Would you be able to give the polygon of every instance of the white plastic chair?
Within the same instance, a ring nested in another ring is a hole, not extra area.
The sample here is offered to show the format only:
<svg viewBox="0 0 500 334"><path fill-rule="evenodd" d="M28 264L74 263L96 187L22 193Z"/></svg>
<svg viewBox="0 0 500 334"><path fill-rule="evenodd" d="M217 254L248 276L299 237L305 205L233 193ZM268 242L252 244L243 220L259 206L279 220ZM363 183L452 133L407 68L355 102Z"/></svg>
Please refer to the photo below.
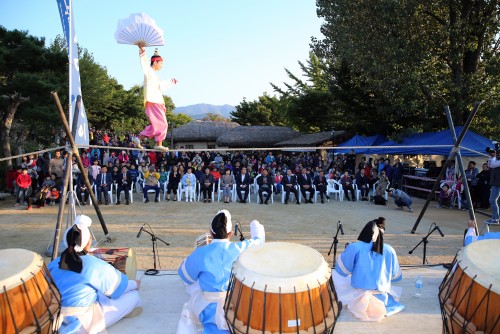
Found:
<svg viewBox="0 0 500 334"><path fill-rule="evenodd" d="M373 184L372 189L372 193L374 197L376 193L376 188L379 182L378 180ZM388 199L388 193L387 191L390 187L390 183L389 181L386 187L386 191L384 193L384 197L387 201Z"/></svg>
<svg viewBox="0 0 500 334"><path fill-rule="evenodd" d="M156 194L156 191L153 189L149 189L147 192L148 194L151 193ZM160 202L161 194L161 190L160 188L160 193L158 195L158 199ZM146 185L145 180L142 184L143 190L145 186ZM157 186L160 187L160 183L161 182L157 181ZM143 199L144 201L144 196Z"/></svg>
<svg viewBox="0 0 500 334"><path fill-rule="evenodd" d="M197 201L201 201L203 196L203 194L201 189L201 185L198 181L197 183L199 186L199 190L196 196ZM215 188L216 187L212 186L211 197L210 197L213 203L215 200Z"/></svg>
<svg viewBox="0 0 500 334"><path fill-rule="evenodd" d="M129 196L130 203L133 203L134 186L134 183L133 183L130 185ZM118 191L116 191L116 201L115 203L119 201L120 201L121 195L121 191L120 194L120 198L118 195Z"/></svg>
<svg viewBox="0 0 500 334"><path fill-rule="evenodd" d="M218 184L218 188L217 195L218 201L219 203L222 196L223 198L223 191L221 187L221 179L220 178ZM230 196L231 199L232 201L235 195L235 192L234 184L233 182L233 187L231 187L230 194Z"/></svg>
<svg viewBox="0 0 500 334"><path fill-rule="evenodd" d="M327 182L327 187L326 191L327 195L333 194L339 201L343 201L343 194L342 185L337 181L333 179L328 179Z"/></svg>
<svg viewBox="0 0 500 334"><path fill-rule="evenodd" d="M188 199L188 192L190 192L188 188L187 190L187 186L185 186L180 182L177 191L177 195L178 201L182 201L182 196L184 193L186 199L187 197ZM194 201L196 198L196 185L192 186L190 186L192 194L191 199Z"/></svg>
<svg viewBox="0 0 500 334"><path fill-rule="evenodd" d="M256 202L256 203L260 203L259 192L259 187L258 183L255 183ZM272 185L271 190L270 199L271 203L274 203L273 194L274 196L274 185ZM263 198L266 196L263 192Z"/></svg>
<svg viewBox="0 0 500 334"><path fill-rule="evenodd" d="M282 193L282 197L281 201L283 205L285 203L285 199L286 195L285 187L283 185ZM295 185L294 188L297 189L298 195L298 201L301 202L301 194L300 189L298 185ZM292 192L290 192L290 197L289 199L290 201L292 196L296 197L295 196L293 192Z"/></svg>
<svg viewBox="0 0 500 334"><path fill-rule="evenodd" d="M359 189L357 183L356 185L356 181L354 178L353 183L353 188L356 195L356 200L359 201L360 201L361 194L361 190Z"/></svg>
<svg viewBox="0 0 500 334"><path fill-rule="evenodd" d="M237 197L237 188L236 183L234 183L232 193L233 191L232 201L235 202ZM251 195L250 190L249 188L248 201L250 204L251 202ZM243 195L244 193L243 189L242 191L239 192Z"/></svg>
<svg viewBox="0 0 500 334"><path fill-rule="evenodd" d="M89 195L90 206L91 205L93 204L92 199L93 198ZM76 195L77 186L78 185L74 185L73 191L75 192ZM82 199L83 197L84 199L85 194L84 196L84 192L81 192ZM95 191L94 194L96 195Z"/></svg>

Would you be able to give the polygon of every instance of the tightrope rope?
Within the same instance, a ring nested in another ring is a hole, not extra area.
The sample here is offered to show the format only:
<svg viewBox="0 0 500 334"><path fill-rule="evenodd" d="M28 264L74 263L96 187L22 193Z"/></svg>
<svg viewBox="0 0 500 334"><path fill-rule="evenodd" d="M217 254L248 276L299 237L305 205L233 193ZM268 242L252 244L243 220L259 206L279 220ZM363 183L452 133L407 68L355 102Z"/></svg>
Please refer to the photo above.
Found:
<svg viewBox="0 0 500 334"><path fill-rule="evenodd" d="M47 152L54 151L66 148L66 146L57 146L59 147L55 147L37 151L31 152L29 153L25 153L13 156L8 157L0 158L0 162L3 161L7 160L14 159L26 156L33 154L38 154Z"/></svg>
<svg viewBox="0 0 500 334"><path fill-rule="evenodd" d="M354 146L332 147L313 146L293 147L262 147L240 148L219 148L189 149L183 148L169 149L168 153L172 151L175 152L215 152L246 151L299 151L332 150L370 149L374 150L387 149L401 149L424 148L447 148L451 149L455 145L409 145L405 146ZM133 151L133 150L149 152L163 152L162 150L154 149L139 149L135 147L108 146L96 145L90 145L88 146L78 146L77 149L86 148L100 148L108 150L112 150ZM60 146L47 149L17 155L9 157L0 158L0 162L5 160L14 159L32 154L36 154L63 149L71 150L65 146ZM459 148L475 153L478 155L488 157L487 154L465 147L460 146ZM383 155L388 153L379 153Z"/></svg>

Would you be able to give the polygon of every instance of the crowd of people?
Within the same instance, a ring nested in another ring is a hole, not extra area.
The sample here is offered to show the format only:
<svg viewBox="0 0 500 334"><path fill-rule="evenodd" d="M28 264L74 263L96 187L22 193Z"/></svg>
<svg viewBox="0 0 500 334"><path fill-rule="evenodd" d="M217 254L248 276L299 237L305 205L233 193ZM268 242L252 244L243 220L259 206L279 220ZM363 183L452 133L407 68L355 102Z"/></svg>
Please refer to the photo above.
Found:
<svg viewBox="0 0 500 334"><path fill-rule="evenodd" d="M128 134L121 138L114 134L91 130L91 143L113 147L113 149L93 148L82 150L80 154L86 173L100 204L108 205L112 203L121 204L120 196L123 191L126 205L130 204L131 189L143 192L143 202L150 202L149 193L154 193L153 200L158 203L163 192L166 201L178 201L179 188L186 201L191 202L199 199L206 203L212 202L216 192L227 204L235 199L241 203L247 203L251 194L258 195L259 204L268 204L274 195L284 194L284 203L288 204L292 193L296 204L311 204L318 194L321 203L329 200L328 185L342 192L342 197L348 201L372 201L378 204L384 204L390 195L399 208L407 207L410 212L412 199L402 190L404 169L403 163L396 158L391 164L391 158L367 159L363 155L357 164L354 150L347 154L330 154L325 157L316 152L301 152L297 153L276 151L187 152L182 147L168 152L158 152L139 150L134 142L138 138ZM16 206L22 202L31 210L32 204L41 207L59 202L69 153L57 150L52 157L48 151L39 156L31 155L25 156L18 168L7 175L7 183L17 198ZM473 202L476 207L488 208L489 204L490 182L488 163L483 164L481 173L475 167L475 161L470 161L466 174ZM467 208L461 179L452 165L447 169L439 198L439 206L450 207L454 196L461 195L462 207ZM71 163L73 182L79 202L85 206L89 200L89 190L74 157ZM117 196L114 202L109 196Z"/></svg>

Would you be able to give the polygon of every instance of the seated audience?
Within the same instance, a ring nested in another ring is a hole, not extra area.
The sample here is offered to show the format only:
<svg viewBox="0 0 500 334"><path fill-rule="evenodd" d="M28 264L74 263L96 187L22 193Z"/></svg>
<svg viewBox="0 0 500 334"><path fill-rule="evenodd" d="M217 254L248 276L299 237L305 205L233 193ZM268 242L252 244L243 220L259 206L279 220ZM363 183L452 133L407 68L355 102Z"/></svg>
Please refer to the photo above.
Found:
<svg viewBox="0 0 500 334"><path fill-rule="evenodd" d="M257 179L257 183L259 187L258 189L258 193L260 201L260 204L268 204L269 200L273 193L273 182L272 177L271 177L266 169L262 169L262 173ZM266 198L264 201L263 198L263 193L266 193Z"/></svg>
<svg viewBox="0 0 500 334"><path fill-rule="evenodd" d="M160 189L158 183L158 182L160 178L160 173L156 172L155 167L154 165L150 165L148 169L144 174L144 181L143 196L143 200L144 204L149 202L148 190L154 190L155 192L155 202L159 202L159 197Z"/></svg>

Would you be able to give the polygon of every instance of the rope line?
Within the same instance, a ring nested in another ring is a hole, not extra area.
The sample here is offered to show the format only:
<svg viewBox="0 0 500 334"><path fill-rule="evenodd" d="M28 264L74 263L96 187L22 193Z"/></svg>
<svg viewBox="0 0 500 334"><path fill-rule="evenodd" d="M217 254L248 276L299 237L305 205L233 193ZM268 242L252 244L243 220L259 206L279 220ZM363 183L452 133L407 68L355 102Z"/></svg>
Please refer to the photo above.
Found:
<svg viewBox="0 0 500 334"><path fill-rule="evenodd" d="M424 148L453 148L455 145L409 145L405 146L352 146L336 147L308 146L286 147L262 147L240 148L219 148L189 149L169 149L169 152L215 152L246 151L275 151L279 150L284 151L302 151L306 150L310 151L321 150L332 150L371 149L375 150L384 149L401 149ZM149 152L163 152L162 150L145 148L140 150L134 147L107 146L97 145L81 146L77 144L77 149L90 147L91 148L100 148L108 150L118 150L131 151L135 150ZM33 154L38 154L63 149L68 149L69 152L68 146L60 146L18 155L8 157L0 158L0 162L5 161L10 159L14 159ZM478 155L488 157L488 155L466 147L460 146L459 148L478 154Z"/></svg>
<svg viewBox="0 0 500 334"><path fill-rule="evenodd" d="M28 153L25 153L13 156L8 157L0 158L0 162L2 161L19 158L22 157L33 154L38 154L47 152L54 151L66 148L66 146L57 146L59 147L55 147L37 151L32 152Z"/></svg>

